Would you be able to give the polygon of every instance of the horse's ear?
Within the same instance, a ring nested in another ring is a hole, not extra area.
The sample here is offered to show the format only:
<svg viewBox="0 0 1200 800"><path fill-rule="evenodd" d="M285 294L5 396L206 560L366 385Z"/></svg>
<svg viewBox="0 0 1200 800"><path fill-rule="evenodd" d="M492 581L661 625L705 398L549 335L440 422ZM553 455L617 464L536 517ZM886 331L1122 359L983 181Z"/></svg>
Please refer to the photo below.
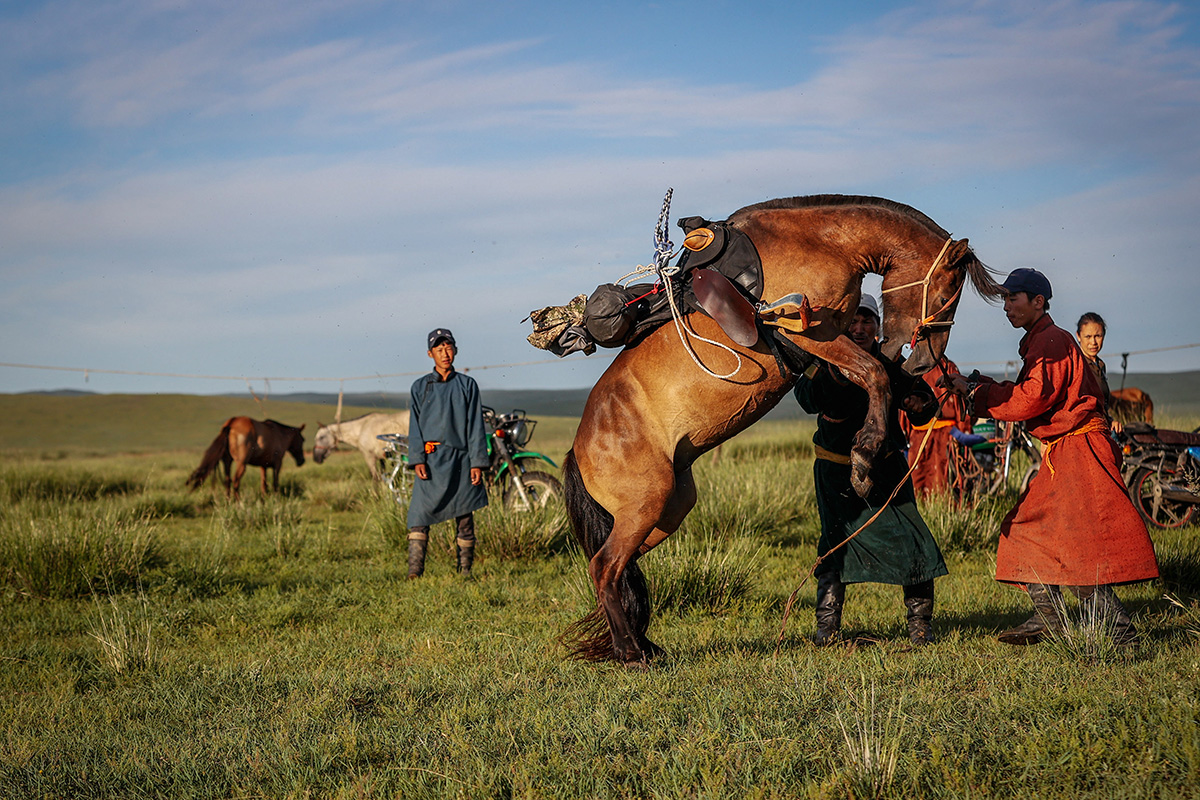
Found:
<svg viewBox="0 0 1200 800"><path fill-rule="evenodd" d="M957 265L959 261L971 252L968 239L964 238L960 240L953 241L947 253L946 261L948 265L952 266Z"/></svg>
<svg viewBox="0 0 1200 800"><path fill-rule="evenodd" d="M305 425L303 422L302 424L298 429L299 431L303 431L305 427Z"/></svg>

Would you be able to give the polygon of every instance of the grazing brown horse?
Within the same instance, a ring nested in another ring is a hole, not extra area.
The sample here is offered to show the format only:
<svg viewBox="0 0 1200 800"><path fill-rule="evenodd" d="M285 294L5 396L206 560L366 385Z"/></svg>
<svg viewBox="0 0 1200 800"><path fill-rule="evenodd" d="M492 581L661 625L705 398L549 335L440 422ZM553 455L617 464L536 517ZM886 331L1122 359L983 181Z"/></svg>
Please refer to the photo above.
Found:
<svg viewBox="0 0 1200 800"><path fill-rule="evenodd" d="M279 491L279 473L285 453L292 455L298 467L305 462L302 431L305 425L296 428L271 420L260 421L245 417L235 417L228 420L206 451L199 466L189 477L187 484L193 490L200 487L219 462L224 465L224 484L228 493L237 498L241 481L247 465L260 467L262 471L261 487L263 495L267 494L267 469L273 469L273 489ZM231 479L231 466L235 461L236 467Z"/></svg>
<svg viewBox="0 0 1200 800"><path fill-rule="evenodd" d="M570 626L564 637L576 657L642 666L660 649L646 637L650 614L649 595L638 560L678 528L698 498L690 467L697 457L752 425L784 397L799 375L782 368L763 337L752 347L737 346L709 317L694 313L685 321L696 333L727 345L740 356L742 366L728 381L715 378L695 367L670 323L619 354L591 391L564 472L565 493L573 527L587 555L599 605L591 614ZM762 260L764 301L802 292L812 304L809 325L800 333L786 333L788 340L805 352L837 366L870 396L870 410L852 452L853 483L861 495L869 489L869 467L885 436L890 387L883 367L844 335L859 303L864 273L883 275L884 310L882 351L894 360L906 344L912 346L904 369L920 375L942 357L965 278L970 277L978 293L993 299L1003 292L963 239L956 241L928 217L907 206L879 198L825 195L763 202L737 211L727 223L749 235ZM697 354L713 372L729 372L735 365L733 354L708 346L695 345Z"/></svg>
<svg viewBox="0 0 1200 800"><path fill-rule="evenodd" d="M1110 409L1112 417L1123 424L1128 422L1141 421L1152 424L1154 407L1151 397L1143 391L1135 387L1130 387L1111 391L1112 404Z"/></svg>

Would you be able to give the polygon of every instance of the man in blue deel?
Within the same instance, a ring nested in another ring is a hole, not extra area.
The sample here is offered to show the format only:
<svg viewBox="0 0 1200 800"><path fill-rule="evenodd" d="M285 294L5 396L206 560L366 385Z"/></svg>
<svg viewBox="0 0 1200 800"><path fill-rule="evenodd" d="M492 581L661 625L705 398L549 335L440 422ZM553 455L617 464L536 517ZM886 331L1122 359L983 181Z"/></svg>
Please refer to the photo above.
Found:
<svg viewBox="0 0 1200 800"><path fill-rule="evenodd" d="M458 349L450 330L438 328L428 334L428 354L434 362L434 371L420 378L412 385L410 398L409 463L417 475L408 511L408 578L413 579L423 574L429 531L432 524L454 518L457 526L456 538L458 571L469 576L474 557L475 537L473 512L487 505L488 499L482 472L489 462L479 388L473 379L454 370L453 363Z"/></svg>

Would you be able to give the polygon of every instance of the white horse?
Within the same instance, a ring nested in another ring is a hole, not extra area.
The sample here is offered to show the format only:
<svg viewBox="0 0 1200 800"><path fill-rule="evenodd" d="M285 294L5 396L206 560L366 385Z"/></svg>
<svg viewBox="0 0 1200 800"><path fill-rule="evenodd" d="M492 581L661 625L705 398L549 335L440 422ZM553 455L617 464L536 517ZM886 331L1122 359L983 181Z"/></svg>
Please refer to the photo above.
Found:
<svg viewBox="0 0 1200 800"><path fill-rule="evenodd" d="M313 455L314 461L319 464L323 462L329 452L340 443L352 445L362 452L373 478L381 479L380 463L385 456L385 443L375 437L379 434L393 433L408 434L410 411L393 413L372 413L350 420L328 425L319 425L314 444Z"/></svg>

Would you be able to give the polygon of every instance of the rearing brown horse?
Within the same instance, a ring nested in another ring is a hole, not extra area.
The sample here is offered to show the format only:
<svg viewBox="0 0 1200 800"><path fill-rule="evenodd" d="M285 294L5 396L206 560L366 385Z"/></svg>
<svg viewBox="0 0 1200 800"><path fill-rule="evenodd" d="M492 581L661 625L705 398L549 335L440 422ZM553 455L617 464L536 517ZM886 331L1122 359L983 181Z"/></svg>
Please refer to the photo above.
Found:
<svg viewBox="0 0 1200 800"><path fill-rule="evenodd" d="M279 472L286 452L292 455L298 467L303 465L305 461L302 432L304 425L297 428L272 420L259 421L246 417L235 417L228 420L206 451L200 464L187 480L187 486L193 490L199 487L218 463L223 464L227 494L238 497L240 484L247 465L260 467L262 471L261 484L262 494L267 494L267 470L273 469L273 489L279 491ZM231 466L235 461L237 465L231 480Z"/></svg>
<svg viewBox="0 0 1200 800"><path fill-rule="evenodd" d="M799 377L791 370L782 371L765 340L748 349L732 342L710 318L694 313L686 322L698 334L725 344L740 356L742 367L728 380L715 379L694 365L670 323L619 354L591 391L564 472L565 495L575 533L590 559L589 571L597 592L597 609L570 627L564 637L576 657L592 660L613 660L630 665L644 664L660 650L646 635L650 616L649 590L637 561L677 529L698 499L690 467L697 457L752 425L783 398ZM803 293L812 304L811 322L803 332L785 334L798 348L838 367L869 394L871 407L852 451L853 483L861 495L869 489L869 467L886 434L885 412L891 400L884 368L844 335L859 302L864 274L882 274L884 295L883 354L895 360L906 343L914 346L904 365L911 374L922 374L942 357L964 282L968 275L980 295L995 299L1003 292L963 239L957 241L929 218L911 207L879 198L823 195L770 201L740 209L726 221L749 236L762 259L763 299L770 301L791 293ZM710 346L696 344L696 352L710 369L723 373L734 369L734 355Z"/></svg>

